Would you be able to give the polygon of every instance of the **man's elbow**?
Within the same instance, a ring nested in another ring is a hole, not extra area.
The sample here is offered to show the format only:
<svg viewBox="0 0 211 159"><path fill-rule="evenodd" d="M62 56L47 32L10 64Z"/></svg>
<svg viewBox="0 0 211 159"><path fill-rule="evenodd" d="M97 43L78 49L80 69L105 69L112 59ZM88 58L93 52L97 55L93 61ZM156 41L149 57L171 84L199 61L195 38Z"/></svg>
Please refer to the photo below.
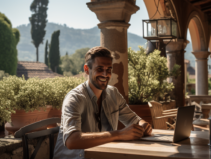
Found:
<svg viewBox="0 0 211 159"><path fill-rule="evenodd" d="M65 146L69 149L78 149L78 145L81 133L80 135L80 132L73 132L67 139L65 143Z"/></svg>
<svg viewBox="0 0 211 159"><path fill-rule="evenodd" d="M68 140L66 140L66 144L65 144L68 149L75 149L74 144L72 142L68 142Z"/></svg>

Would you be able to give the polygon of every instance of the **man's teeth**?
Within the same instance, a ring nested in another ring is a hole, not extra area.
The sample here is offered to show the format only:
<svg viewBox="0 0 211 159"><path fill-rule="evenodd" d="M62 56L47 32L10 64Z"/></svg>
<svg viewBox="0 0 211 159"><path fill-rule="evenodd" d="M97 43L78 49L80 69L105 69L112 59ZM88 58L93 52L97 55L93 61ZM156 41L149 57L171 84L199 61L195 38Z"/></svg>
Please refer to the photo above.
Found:
<svg viewBox="0 0 211 159"><path fill-rule="evenodd" d="M106 78L99 78L100 81L105 82L106 80Z"/></svg>

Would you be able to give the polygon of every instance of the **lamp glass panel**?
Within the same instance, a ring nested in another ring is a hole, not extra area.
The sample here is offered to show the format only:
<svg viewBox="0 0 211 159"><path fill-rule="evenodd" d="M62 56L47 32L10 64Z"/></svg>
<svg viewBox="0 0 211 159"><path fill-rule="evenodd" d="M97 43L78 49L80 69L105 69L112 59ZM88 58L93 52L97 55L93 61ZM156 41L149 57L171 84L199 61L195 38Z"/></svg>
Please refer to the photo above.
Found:
<svg viewBox="0 0 211 159"><path fill-rule="evenodd" d="M171 25L170 20L158 20L158 36L170 36L171 34Z"/></svg>
<svg viewBox="0 0 211 159"><path fill-rule="evenodd" d="M147 37L157 37L156 21L148 21L147 25L146 32Z"/></svg>
<svg viewBox="0 0 211 159"><path fill-rule="evenodd" d="M172 20L172 35L176 37L177 35L177 23L176 22Z"/></svg>

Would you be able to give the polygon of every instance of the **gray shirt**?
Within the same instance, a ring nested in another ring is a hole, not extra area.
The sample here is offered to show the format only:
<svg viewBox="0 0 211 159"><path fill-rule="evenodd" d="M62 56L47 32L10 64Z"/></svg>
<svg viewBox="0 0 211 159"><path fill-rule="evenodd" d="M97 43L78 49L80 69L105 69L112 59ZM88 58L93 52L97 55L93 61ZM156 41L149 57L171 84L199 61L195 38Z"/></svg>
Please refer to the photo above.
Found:
<svg viewBox="0 0 211 159"><path fill-rule="evenodd" d="M85 83L81 84L67 94L63 102L62 110L61 125L56 144L54 151L54 159L84 159L84 149L75 149L71 150L65 147L65 143L67 139L73 131L90 132L99 132L98 126L98 122L95 115L99 113L97 102L97 98L89 86L87 80ZM102 131L110 131L117 130L118 120L126 126L133 124L137 124L141 118L139 117L130 109L125 100L115 87L108 85L106 89L102 92L102 104L101 115Z"/></svg>

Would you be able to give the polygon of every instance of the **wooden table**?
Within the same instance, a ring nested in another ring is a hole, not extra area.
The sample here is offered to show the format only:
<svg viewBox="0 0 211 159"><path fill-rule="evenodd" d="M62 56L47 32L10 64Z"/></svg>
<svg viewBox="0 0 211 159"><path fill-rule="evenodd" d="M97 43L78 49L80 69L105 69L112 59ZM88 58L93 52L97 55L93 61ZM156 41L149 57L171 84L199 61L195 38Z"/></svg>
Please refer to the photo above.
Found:
<svg viewBox="0 0 211 159"><path fill-rule="evenodd" d="M209 115L211 108L211 103L207 104L203 104L201 105L203 116L203 118L207 119L208 117L209 119Z"/></svg>
<svg viewBox="0 0 211 159"><path fill-rule="evenodd" d="M151 142L149 141L130 141L120 142L122 141L108 143L103 145L88 149L85 150L85 158L90 159L159 159L163 158L182 159L211 159L211 150L209 146L208 145L208 132L192 131L190 138L178 143ZM173 130L162 130L154 129L153 132L155 134L173 134Z"/></svg>

